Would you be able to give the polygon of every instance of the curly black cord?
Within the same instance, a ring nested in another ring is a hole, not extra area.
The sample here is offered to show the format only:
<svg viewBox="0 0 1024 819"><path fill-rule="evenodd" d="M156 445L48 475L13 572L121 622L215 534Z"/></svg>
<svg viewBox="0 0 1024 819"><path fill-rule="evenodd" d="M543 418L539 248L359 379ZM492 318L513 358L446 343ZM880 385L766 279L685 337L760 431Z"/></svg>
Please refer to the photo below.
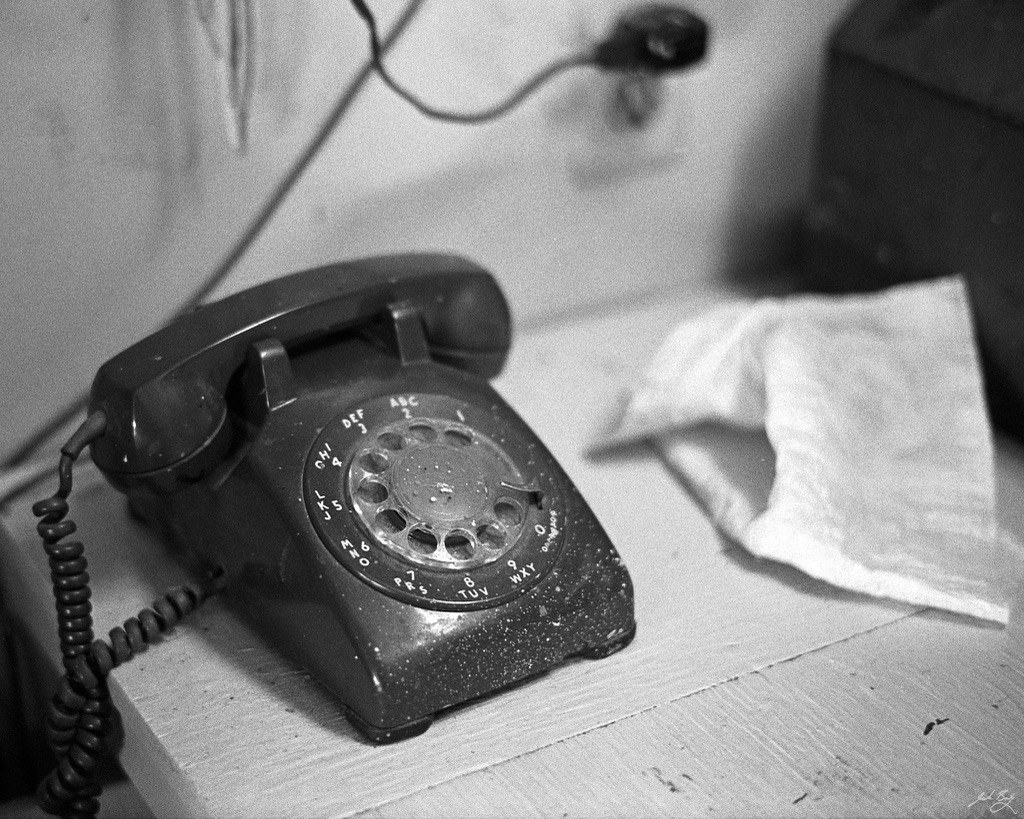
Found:
<svg viewBox="0 0 1024 819"><path fill-rule="evenodd" d="M37 528L48 556L57 611L60 646L65 673L49 707L46 729L49 743L57 758L57 765L37 787L37 801L44 811L66 817L92 817L98 812L101 788L94 778L98 765L109 753L114 713L105 679L111 670L147 648L211 595L223 589L224 575L219 570L198 585L185 585L171 589L147 608L109 632L110 643L93 638L91 592L83 543L77 541L61 542L77 528L67 517L73 465L83 448L104 433L106 420L102 413L92 413L61 450L58 491L52 496L33 505L33 513L40 518Z"/></svg>
<svg viewBox="0 0 1024 819"><path fill-rule="evenodd" d="M87 651L93 639L89 579L83 543L76 541L60 542L77 530L75 524L66 518L68 511L67 499L72 489L72 474L73 464L87 445L102 435L106 425L105 415L100 412L91 414L62 448L58 471L59 487L54 495L33 505L33 514L40 519L36 527L48 556L57 611L60 645L65 671L72 672L77 658Z"/></svg>
<svg viewBox="0 0 1024 819"><path fill-rule="evenodd" d="M110 643L95 639L84 653L78 655L71 670L67 672L51 702L47 719L48 740L58 759L57 765L37 788L37 800L43 811L69 817L86 817L95 815L99 806L100 787L93 778L98 765L110 752L109 738L112 732L114 712L106 682L109 672L156 642L185 616L223 587L223 574L216 573L202 583L177 587L156 600L151 608L147 608L110 631Z"/></svg>

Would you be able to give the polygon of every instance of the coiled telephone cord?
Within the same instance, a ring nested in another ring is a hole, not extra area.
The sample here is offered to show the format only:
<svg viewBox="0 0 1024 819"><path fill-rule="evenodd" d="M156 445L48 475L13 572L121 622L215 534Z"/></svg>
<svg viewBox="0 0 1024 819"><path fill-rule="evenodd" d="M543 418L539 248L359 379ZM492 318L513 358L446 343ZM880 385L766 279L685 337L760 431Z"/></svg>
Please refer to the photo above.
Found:
<svg viewBox="0 0 1024 819"><path fill-rule="evenodd" d="M105 431L105 418L102 413L93 413L61 449L58 492L33 505L33 513L40 519L37 528L48 556L57 611L60 646L65 673L49 707L47 718L47 737L58 763L37 787L36 798L43 811L65 817L92 817L98 812L101 787L95 777L100 762L109 754L115 715L106 680L110 671L143 651L209 597L223 589L225 576L219 570L198 584L172 588L151 605L109 632L110 643L93 637L91 593L83 543L63 540L77 530L68 516L73 464L83 449Z"/></svg>

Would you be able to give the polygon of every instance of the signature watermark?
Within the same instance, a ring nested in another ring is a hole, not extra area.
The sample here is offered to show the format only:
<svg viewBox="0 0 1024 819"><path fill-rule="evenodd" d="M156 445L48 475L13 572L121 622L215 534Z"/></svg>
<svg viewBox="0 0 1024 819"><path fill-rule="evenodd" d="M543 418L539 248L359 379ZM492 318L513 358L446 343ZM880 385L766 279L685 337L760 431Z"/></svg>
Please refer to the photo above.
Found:
<svg viewBox="0 0 1024 819"><path fill-rule="evenodd" d="M1012 804L1016 797L1016 794L1004 789L997 792L995 789L987 793L982 793L972 802L968 806L969 808L980 803L987 804L987 812L991 814L998 814L1005 809L1010 811L1011 814L1017 815L1018 811L1013 808Z"/></svg>

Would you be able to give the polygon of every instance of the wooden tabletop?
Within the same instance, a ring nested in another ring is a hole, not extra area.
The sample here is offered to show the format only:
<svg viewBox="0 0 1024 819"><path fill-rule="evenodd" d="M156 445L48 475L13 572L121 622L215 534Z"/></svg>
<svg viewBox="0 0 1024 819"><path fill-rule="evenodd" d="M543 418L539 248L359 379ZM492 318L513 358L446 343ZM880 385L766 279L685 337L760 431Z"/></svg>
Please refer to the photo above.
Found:
<svg viewBox="0 0 1024 819"><path fill-rule="evenodd" d="M698 815L971 816L1024 814L1024 628L1019 597L1008 628L842 592L787 567L758 561L721 538L652 449L644 446L593 455L635 375L676 321L728 296L719 292L688 293L524 331L516 338L509 365L495 385L552 450L593 508L628 566L635 586L638 634L628 649L602 660L576 660L515 688L442 714L424 735L390 746L372 746L359 739L325 689L257 636L216 598L156 647L112 673L111 688L126 729L121 763L156 816L521 816ZM185 576L154 536L126 515L124 500L87 466L77 473L71 513L90 552L98 633L104 633ZM45 563L25 498L4 510L12 541L0 553L2 591L19 622L49 651L56 668L55 625ZM1014 444L998 442L1000 512L1004 524L1024 540L1024 453ZM29 494L50 494L49 484Z"/></svg>

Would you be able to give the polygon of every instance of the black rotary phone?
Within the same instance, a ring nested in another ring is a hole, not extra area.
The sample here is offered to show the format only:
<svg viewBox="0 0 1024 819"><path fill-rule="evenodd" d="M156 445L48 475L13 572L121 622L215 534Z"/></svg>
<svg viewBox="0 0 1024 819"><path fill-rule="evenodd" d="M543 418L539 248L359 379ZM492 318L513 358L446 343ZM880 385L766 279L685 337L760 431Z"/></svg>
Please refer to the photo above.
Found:
<svg viewBox="0 0 1024 819"><path fill-rule="evenodd" d="M228 599L263 633L339 697L351 722L370 740L386 743L423 732L439 710L512 684L574 656L602 657L629 644L635 630L631 581L613 546L578 491L537 437L486 382L502 368L510 342L509 310L495 282L482 268L455 256L406 254L329 266L271 281L198 309L103 364L93 384L90 411L105 416L105 432L92 443L92 458L110 482L129 496L134 511L226 574Z"/></svg>

